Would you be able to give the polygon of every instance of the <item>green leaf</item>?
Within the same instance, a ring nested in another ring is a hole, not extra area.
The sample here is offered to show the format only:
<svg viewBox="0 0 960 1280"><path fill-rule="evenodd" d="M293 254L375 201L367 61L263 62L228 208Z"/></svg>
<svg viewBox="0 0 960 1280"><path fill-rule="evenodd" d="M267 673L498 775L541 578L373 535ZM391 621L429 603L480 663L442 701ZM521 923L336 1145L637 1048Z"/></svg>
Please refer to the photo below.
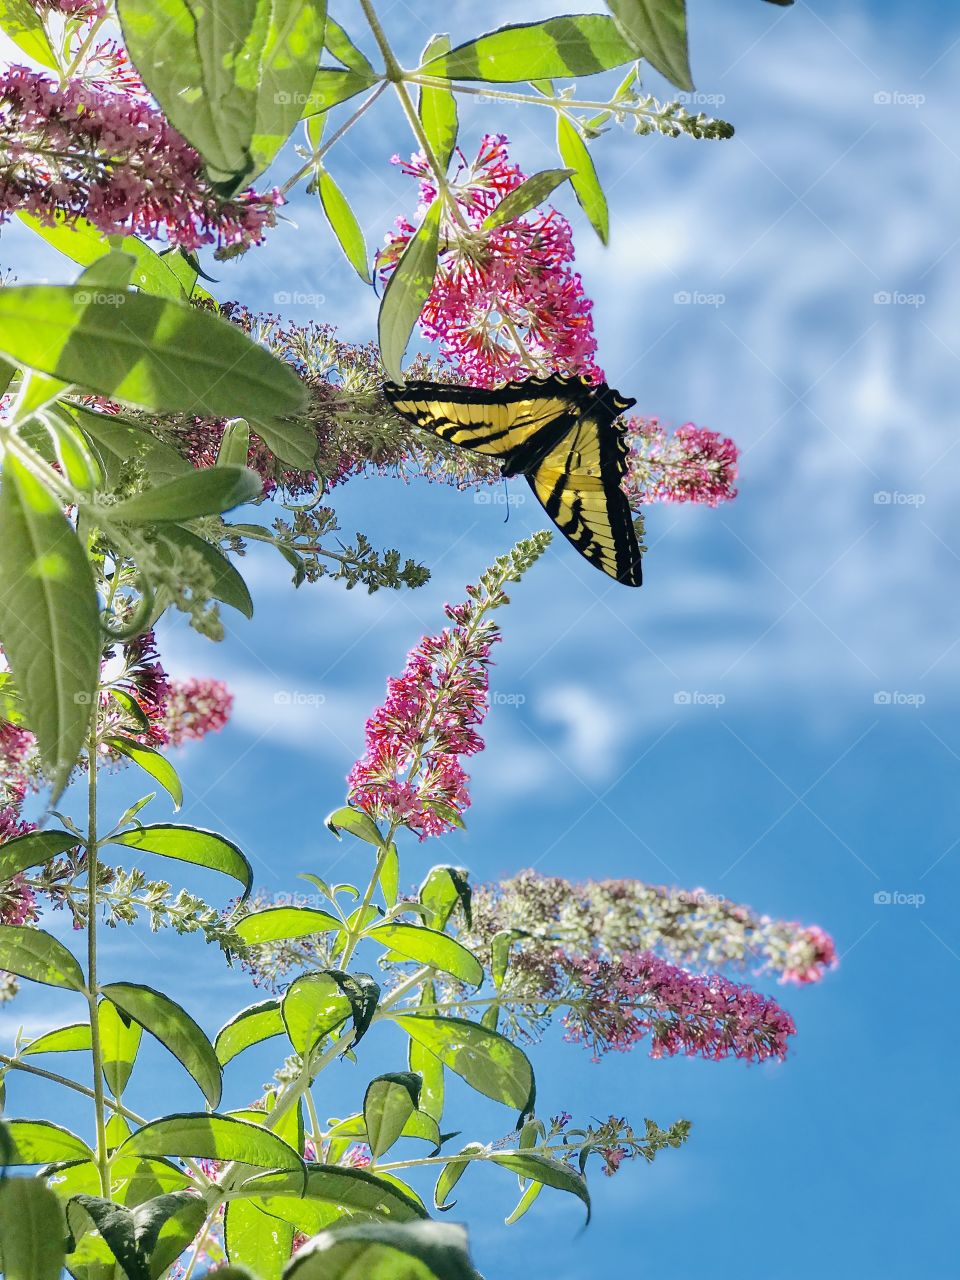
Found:
<svg viewBox="0 0 960 1280"><path fill-rule="evenodd" d="M277 459L291 467L302 470L312 470L316 465L318 449L318 441L315 429L305 424L284 420L267 420L259 417L254 423L257 434Z"/></svg>
<svg viewBox="0 0 960 1280"><path fill-rule="evenodd" d="M59 1280L64 1263L65 1245L65 1227L63 1211L55 1193L38 1180L29 1178L11 1178L0 1183L0 1241L2 1245L3 1273L7 1280Z"/></svg>
<svg viewBox="0 0 960 1280"><path fill-rule="evenodd" d="M133 256L114 249L110 250L92 263L81 274L76 283L86 292L97 290L115 290L121 295L128 289L136 260ZM118 297L118 304L122 304L122 297Z"/></svg>
<svg viewBox="0 0 960 1280"><path fill-rule="evenodd" d="M154 989L139 984L115 983L101 988L102 995L154 1036L177 1058L198 1084L211 1107L217 1107L222 1089L222 1069L211 1044L193 1018L178 1004Z"/></svg>
<svg viewBox="0 0 960 1280"><path fill-rule="evenodd" d="M51 431L58 461L62 472L70 483L79 491L89 494L104 484L105 473L88 439L67 413L49 412L44 415L46 424Z"/></svg>
<svg viewBox="0 0 960 1280"><path fill-rule="evenodd" d="M368 1141L375 1159L388 1150L402 1134L405 1126L419 1105L421 1078L412 1072L383 1074L371 1081L365 1093L363 1108L363 1118Z"/></svg>
<svg viewBox="0 0 960 1280"><path fill-rule="evenodd" d="M13 1150L7 1161L12 1165L35 1165L64 1160L93 1159L93 1152L82 1139L65 1128L48 1121L24 1119L12 1119L7 1122L7 1132L13 1143Z"/></svg>
<svg viewBox="0 0 960 1280"><path fill-rule="evenodd" d="M323 210L344 254L364 283L372 283L368 265L367 252L363 232L351 207L331 175L325 170L320 170L317 176L317 189Z"/></svg>
<svg viewBox="0 0 960 1280"><path fill-rule="evenodd" d="M329 110L372 86L378 78L376 75L352 69L342 70L335 68L320 67L316 71L307 100L306 105L302 112L303 118L311 118Z"/></svg>
<svg viewBox="0 0 960 1280"><path fill-rule="evenodd" d="M136 293L123 295L122 305L80 301L81 287L36 285L5 289L0 296L0 351L15 362L133 406L166 412L182 410L204 417L261 416L266 419L296 414L305 404L306 390L290 367L250 339L238 327L186 302Z"/></svg>
<svg viewBox="0 0 960 1280"><path fill-rule="evenodd" d="M516 1207L504 1220L506 1225L512 1225L520 1219L527 1212L543 1190L544 1183L532 1182L524 1190Z"/></svg>
<svg viewBox="0 0 960 1280"><path fill-rule="evenodd" d="M132 1017L120 1011L110 1000L100 1000L98 1011L98 1018L104 1079L115 1097L119 1097L125 1089L132 1071L140 1045L142 1030L141 1024Z"/></svg>
<svg viewBox="0 0 960 1280"><path fill-rule="evenodd" d="M482 230L490 230L516 219L542 203L559 186L574 174L571 168L545 170L528 178L506 196L484 220Z"/></svg>
<svg viewBox="0 0 960 1280"><path fill-rule="evenodd" d="M176 809L181 808L183 801L183 790L177 771L167 758L158 751L125 737L112 736L105 740L109 746L137 764L166 790L173 800Z"/></svg>
<svg viewBox="0 0 960 1280"><path fill-rule="evenodd" d="M250 428L246 419L237 417L225 424L216 460L216 466L246 466L250 443Z"/></svg>
<svg viewBox="0 0 960 1280"><path fill-rule="evenodd" d="M169 521L173 522L222 513L257 498L261 494L262 482L258 474L245 467L210 467L196 470L120 502L104 510L111 520L139 524Z"/></svg>
<svg viewBox="0 0 960 1280"><path fill-rule="evenodd" d="M278 999L269 999L257 1003L239 1012L220 1029L214 1041L214 1046L219 1062L224 1066L246 1048L274 1036L284 1034L285 1028Z"/></svg>
<svg viewBox="0 0 960 1280"><path fill-rule="evenodd" d="M253 883L252 866L237 845L217 833L188 825L156 824L136 828L110 837L109 843L137 849L217 871L238 881L243 887L242 901L248 897Z"/></svg>
<svg viewBox="0 0 960 1280"><path fill-rule="evenodd" d="M187 1157L239 1162L266 1169L303 1170L303 1163L296 1151L273 1133L259 1126L220 1115L199 1112L171 1115L145 1125L131 1136L120 1149L120 1155L131 1154L153 1157Z"/></svg>
<svg viewBox="0 0 960 1280"><path fill-rule="evenodd" d="M133 256L135 263L130 282L142 290L161 297L180 298L189 295L189 291L164 257L134 236L105 236L95 225L80 217L67 223L64 214L57 212L53 226L47 225L31 214L21 210L17 215L22 222L65 256L82 265L88 266L114 250Z"/></svg>
<svg viewBox="0 0 960 1280"><path fill-rule="evenodd" d="M381 303L378 320L378 337L383 363L388 376L400 381L402 359L423 306L431 292L436 271L441 201L436 199L429 207L422 223L408 243L388 281Z"/></svg>
<svg viewBox="0 0 960 1280"><path fill-rule="evenodd" d="M97 1230L129 1280L156 1280L193 1240L206 1218L206 1206L203 1199L188 1191L177 1191L153 1198L131 1209L94 1195L76 1194L67 1205L67 1218L75 1241L89 1229L87 1221Z"/></svg>
<svg viewBox="0 0 960 1280"><path fill-rule="evenodd" d="M446 170L455 147L458 133L458 116L455 96L449 89L421 85L418 102L418 113L425 135L442 170ZM451 48L450 37L445 34L432 36L421 54L421 63L425 64L434 58L448 54Z"/></svg>
<svg viewBox="0 0 960 1280"><path fill-rule="evenodd" d="M532 1109L534 1094L534 1081L532 1068L526 1055L506 1038L475 1023L459 1018L413 1014L397 1016L394 1020L409 1036L431 1052L473 1088L488 1097L519 1109L524 1115Z"/></svg>
<svg viewBox="0 0 960 1280"><path fill-rule="evenodd" d="M515 1173L520 1177L568 1192L578 1197L585 1204L589 1224L591 1213L590 1197L585 1179L568 1165L536 1152L514 1153L493 1151L489 1157L492 1162Z"/></svg>
<svg viewBox="0 0 960 1280"><path fill-rule="evenodd" d="M381 1280L481 1280L470 1261L465 1229L458 1225L430 1221L400 1224L374 1223L340 1226L322 1232L298 1250L284 1274L285 1280Z"/></svg>
<svg viewBox="0 0 960 1280"><path fill-rule="evenodd" d="M91 412L76 404L70 404L69 411L86 435L94 444L110 478L115 483L121 481L124 468L134 461L138 462L153 483L159 483L194 470L190 463L169 446L119 416Z"/></svg>
<svg viewBox="0 0 960 1280"><path fill-rule="evenodd" d="M460 1158L453 1158L444 1165L439 1175L434 1192L434 1206L441 1211L449 1211L457 1202L449 1200L449 1195L474 1159L485 1155L486 1149L481 1143L473 1142L461 1149Z"/></svg>
<svg viewBox="0 0 960 1280"><path fill-rule="evenodd" d="M312 1165L308 1167L306 1185L299 1176L289 1174L265 1174L249 1180L239 1190L240 1195L254 1197L265 1210L296 1224L308 1236L336 1222L382 1220L403 1222L426 1218L426 1211L412 1192L405 1190L392 1179L348 1166Z"/></svg>
<svg viewBox="0 0 960 1280"><path fill-rule="evenodd" d="M68 949L50 934L31 926L0 926L0 968L21 977L47 985L81 991L85 990L83 973L77 961Z"/></svg>
<svg viewBox="0 0 960 1280"><path fill-rule="evenodd" d="M292 982L284 995L281 1008L282 1018L290 1041L297 1053L304 1057L325 1037L345 1022L350 1015L350 1003L338 983L328 973L315 973L301 976Z"/></svg>
<svg viewBox="0 0 960 1280"><path fill-rule="evenodd" d="M50 1052L69 1052L91 1049L91 1031L88 1023L77 1023L53 1030L30 1041L28 1045L20 1050L21 1057Z"/></svg>
<svg viewBox="0 0 960 1280"><path fill-rule="evenodd" d="M408 1063L411 1071L420 1075L422 1081L419 1105L422 1112L433 1118L438 1124L442 1118L444 1106L444 1070L442 1062L429 1050L417 1041L411 1038L408 1045Z"/></svg>
<svg viewBox="0 0 960 1280"><path fill-rule="evenodd" d="M201 4L199 0L119 0L118 9L125 42L140 75L173 124L202 154L214 179L235 189L263 171L277 154L299 117L323 47L326 0L265 0L239 5L232 0Z"/></svg>
<svg viewBox="0 0 960 1280"><path fill-rule="evenodd" d="M230 1263L255 1267L258 1280L279 1280L292 1249L294 1227L288 1222L267 1213L251 1200L235 1199L227 1203L224 1222L224 1243Z"/></svg>
<svg viewBox="0 0 960 1280"><path fill-rule="evenodd" d="M43 864L77 846L78 838L69 832L61 830L46 830L30 832L3 842L0 846L0 882L9 879L22 870Z"/></svg>
<svg viewBox="0 0 960 1280"><path fill-rule="evenodd" d="M178 524L167 523L159 526L156 531L156 549L161 558L175 559L178 553L191 552L200 558L210 575L210 591L212 597L236 609L245 617L250 618L253 614L253 602L246 584L239 572L219 548Z"/></svg>
<svg viewBox="0 0 960 1280"><path fill-rule="evenodd" d="M447 935L422 925L400 923L375 926L367 931L366 937L374 940L405 957L450 973L468 985L479 986L483 981L483 968L477 959L466 947Z"/></svg>
<svg viewBox="0 0 960 1280"><path fill-rule="evenodd" d="M258 944L282 939L297 938L324 931L341 929L343 923L330 914L318 909L280 906L256 912L240 920L235 927L237 933L247 944Z"/></svg>
<svg viewBox="0 0 960 1280"><path fill-rule="evenodd" d="M662 74L680 89L690 91L694 88L689 64L686 23L685 0L607 0L607 4L619 27L634 49Z"/></svg>
<svg viewBox="0 0 960 1280"><path fill-rule="evenodd" d="M604 245L608 244L609 232L609 215L606 199L599 181L594 164L586 145L575 125L565 115L557 114L557 140L559 152L565 164L573 171L570 181L577 199Z"/></svg>
<svg viewBox="0 0 960 1280"><path fill-rule="evenodd" d="M464 868L440 864L430 870L421 885L418 896L421 903L431 909L430 924L436 929L444 929L456 905L461 905L468 929L472 924L472 892L469 882L469 874Z"/></svg>
<svg viewBox="0 0 960 1280"><path fill-rule="evenodd" d="M356 46L341 26L328 15L324 40L326 50L335 58L345 66L368 76L372 79L378 78L372 65L367 58Z"/></svg>
<svg viewBox="0 0 960 1280"><path fill-rule="evenodd" d="M58 65L56 57L36 9L28 0L0 0L0 30L32 59L49 68L56 69Z"/></svg>
<svg viewBox="0 0 960 1280"><path fill-rule="evenodd" d="M91 566L75 533L59 505L38 480L8 451L4 461L0 510L0 641L20 691L26 724L36 734L41 755L53 788L52 804L56 803L83 746L97 685L101 648L98 601Z"/></svg>
<svg viewBox="0 0 960 1280"><path fill-rule="evenodd" d="M619 31L613 19L604 15L561 15L539 22L505 26L459 46L421 66L419 74L455 79L510 82L557 77L580 76L604 71L633 60L637 53Z"/></svg>
<svg viewBox="0 0 960 1280"><path fill-rule="evenodd" d="M325 820L326 827L339 839L341 831L346 831L360 839L379 847L383 846L383 838L374 821L363 811L349 807L343 807L332 812Z"/></svg>

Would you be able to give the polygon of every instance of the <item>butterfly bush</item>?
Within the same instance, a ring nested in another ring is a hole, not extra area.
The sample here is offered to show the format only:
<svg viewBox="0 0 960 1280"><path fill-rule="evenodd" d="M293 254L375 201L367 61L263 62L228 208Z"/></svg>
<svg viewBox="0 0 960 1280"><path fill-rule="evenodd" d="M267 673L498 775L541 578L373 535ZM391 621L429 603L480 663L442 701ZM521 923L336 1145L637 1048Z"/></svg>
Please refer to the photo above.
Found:
<svg viewBox="0 0 960 1280"><path fill-rule="evenodd" d="M680 427L670 436L657 420L630 416L624 422L629 448L624 488L633 503L663 502L693 502L712 507L736 497L739 451L733 440L718 433L689 423Z"/></svg>
<svg viewBox="0 0 960 1280"><path fill-rule="evenodd" d="M160 111L136 92L122 92L73 78L63 84L39 72L13 64L0 73L0 223L20 209L50 225L85 218L104 234L128 233L150 237L164 236L168 243L191 251L209 243L232 252L261 242L266 228L274 225L281 196L277 189L260 195L250 190L228 198L220 197L205 178L200 155L169 123Z"/></svg>
<svg viewBox="0 0 960 1280"><path fill-rule="evenodd" d="M419 320L424 336L439 344L442 359L470 384L485 387L551 370L584 375L598 381L604 376L594 361L597 346L593 331L592 302L585 294L580 275L572 270L574 251L571 225L556 209L536 210L487 231L482 224L508 194L521 185L526 175L508 159L506 136L487 134L482 137L476 158L471 162L458 150L458 168L450 183L451 200L444 204L440 217L438 273ZM393 162L420 182L419 221L438 196L436 180L422 151L404 162L396 155ZM417 227L402 217L378 258L381 274L388 277Z"/></svg>
<svg viewBox="0 0 960 1280"><path fill-rule="evenodd" d="M386 700L366 722L366 751L348 775L349 801L375 819L387 820L392 830L405 825L422 839L454 830L469 805L468 776L460 761L484 749L477 730L488 709L488 669L491 646L500 640L500 632L488 613L509 602L504 584L519 577L541 556L551 538L542 533L497 561L493 569L482 575L477 585L467 587L468 601L444 607L452 626L437 635L423 637L409 655L402 675L388 679Z"/></svg>

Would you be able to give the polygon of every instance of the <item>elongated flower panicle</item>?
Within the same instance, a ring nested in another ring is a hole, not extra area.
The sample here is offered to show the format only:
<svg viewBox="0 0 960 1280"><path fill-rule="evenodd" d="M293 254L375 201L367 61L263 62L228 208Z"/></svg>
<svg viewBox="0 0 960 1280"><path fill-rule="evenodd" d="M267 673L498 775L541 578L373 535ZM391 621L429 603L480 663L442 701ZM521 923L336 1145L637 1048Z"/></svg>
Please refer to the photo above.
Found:
<svg viewBox="0 0 960 1280"><path fill-rule="evenodd" d="M375 818L415 831L421 839L450 832L462 823L462 815L471 802L467 788L469 778L460 761L484 749L477 729L488 709L488 669L491 646L501 638L497 625L485 615L509 601L504 589L507 582L517 581L547 547L551 535L542 533L520 543L482 575L477 586L467 586L468 601L444 609L452 625L436 636L425 636L410 653L402 676L388 679L386 701L366 722L366 751L348 775L349 801Z"/></svg>
<svg viewBox="0 0 960 1280"><path fill-rule="evenodd" d="M569 985L565 998L573 1006L564 1019L569 1039L588 1043L597 1055L601 1051L627 1051L649 1036L653 1058L682 1054L716 1061L731 1056L754 1062L786 1057L789 1037L797 1032L792 1017L774 1001L749 987L731 982L720 975L695 975L646 951L611 961L595 954L580 960L565 956L558 959L558 970Z"/></svg>
<svg viewBox="0 0 960 1280"><path fill-rule="evenodd" d="M506 137L487 134L482 138L476 159L471 162L458 150L460 165L450 185L453 204L444 206L440 219L438 271L419 321L425 337L439 343L442 358L471 384L484 387L550 370L602 379L603 373L596 365L591 302L584 293L580 276L571 269L574 253L571 225L556 209L536 210L487 230L482 223L526 177L508 158ZM416 153L408 163L393 159L420 182L420 218L438 196L435 179L423 153ZM390 274L416 229L412 222L402 218L379 258L382 275Z"/></svg>
<svg viewBox="0 0 960 1280"><path fill-rule="evenodd" d="M235 252L261 241L266 228L275 224L275 209L283 200L278 190L259 195L251 190L223 200L204 177L201 157L147 100L72 80L63 85L44 75L14 64L0 74L0 222L22 209L49 225L86 218L105 234L129 233L165 239L190 251L215 242L221 252Z"/></svg>
<svg viewBox="0 0 960 1280"><path fill-rule="evenodd" d="M228 722L234 699L225 682L216 679L192 677L186 680L171 680L164 715L165 726L169 742L176 747L189 740L197 740L212 732L219 732Z"/></svg>
<svg viewBox="0 0 960 1280"><path fill-rule="evenodd" d="M625 423L629 439L628 478L624 487L633 504L656 501L667 502L693 502L712 507L736 497L735 481L738 473L739 450L733 440L718 433L689 423L677 429L671 437L655 418L628 417Z"/></svg>
<svg viewBox="0 0 960 1280"><path fill-rule="evenodd" d="M559 945L570 956L581 959L596 951L613 960L627 953L654 951L672 963L699 970L731 969L773 974L782 983L810 984L818 981L837 964L835 942L821 927L774 919L703 888L681 889L628 879L574 881L526 870L496 885L477 885L473 894L473 928L464 940L488 964L492 939L501 931L518 930L525 939L520 950L552 952ZM508 980L521 980L511 965Z"/></svg>

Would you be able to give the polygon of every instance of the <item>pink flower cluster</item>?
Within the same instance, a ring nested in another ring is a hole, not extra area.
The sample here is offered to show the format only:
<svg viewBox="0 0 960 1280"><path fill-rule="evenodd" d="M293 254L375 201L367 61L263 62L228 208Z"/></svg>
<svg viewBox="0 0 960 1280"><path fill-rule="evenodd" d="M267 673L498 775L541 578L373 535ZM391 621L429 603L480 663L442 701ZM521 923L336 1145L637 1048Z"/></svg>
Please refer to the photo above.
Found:
<svg viewBox="0 0 960 1280"><path fill-rule="evenodd" d="M827 970L836 968L839 963L835 942L831 936L818 926L805 926L796 925L797 933L786 953L786 964L780 983L792 983L799 986L819 982Z"/></svg>
<svg viewBox="0 0 960 1280"><path fill-rule="evenodd" d="M677 429L671 438L655 418L647 419L632 417L626 420L630 449L627 478L624 487L633 504L655 501L694 502L713 507L736 496L735 482L738 470L739 451L734 441L713 431L687 424Z"/></svg>
<svg viewBox="0 0 960 1280"><path fill-rule="evenodd" d="M505 136L484 135L476 159L470 164L459 151L460 166L451 184L455 208L445 208L440 223L438 272L419 322L426 337L439 343L442 356L471 384L485 387L548 370L587 375L599 380L603 375L594 362L596 347L592 324L592 302L584 295L581 277L570 269L574 256L571 225L556 209L536 210L487 231L482 226L485 219L526 177L508 158ZM379 258L382 275L391 272L416 229L412 222L402 218ZM421 216L437 197L432 172L421 152L402 165L405 172L420 179Z"/></svg>
<svg viewBox="0 0 960 1280"><path fill-rule="evenodd" d="M201 157L150 103L135 96L110 92L75 79L62 86L52 79L21 66L9 66L0 75L0 221L21 208L51 225L61 216L69 223L82 215L105 234L129 232L150 237L164 235L168 243L192 250L206 243L242 248L262 241L265 227L275 224L275 209L283 200L278 190L259 195L251 190L223 200L204 178Z"/></svg>
<svg viewBox="0 0 960 1280"><path fill-rule="evenodd" d="M597 1054L601 1050L627 1051L649 1035L652 1058L683 1054L717 1061L730 1056L755 1062L786 1057L788 1037L796 1033L794 1019L773 1000L745 985L735 983L719 975L696 975L649 952L628 954L615 961L594 954L583 959L561 956L557 963L574 990L570 995L571 1010L564 1019L569 1039L589 1043Z"/></svg>
<svg viewBox="0 0 960 1280"><path fill-rule="evenodd" d="M193 677L183 681L170 680L164 718L168 742L175 747L189 740L198 740L208 733L220 731L228 721L233 706L233 695L222 680Z"/></svg>
<svg viewBox="0 0 960 1280"><path fill-rule="evenodd" d="M473 755L484 748L474 726L482 722L488 706L488 656L492 643L499 638L491 622L477 624L481 611L476 601L444 608L453 625L436 636L425 636L410 653L402 676L388 678L386 702L366 721L366 752L347 777L351 802L372 816L416 831L422 839L453 830L470 802L467 790L468 777L458 757Z"/></svg>

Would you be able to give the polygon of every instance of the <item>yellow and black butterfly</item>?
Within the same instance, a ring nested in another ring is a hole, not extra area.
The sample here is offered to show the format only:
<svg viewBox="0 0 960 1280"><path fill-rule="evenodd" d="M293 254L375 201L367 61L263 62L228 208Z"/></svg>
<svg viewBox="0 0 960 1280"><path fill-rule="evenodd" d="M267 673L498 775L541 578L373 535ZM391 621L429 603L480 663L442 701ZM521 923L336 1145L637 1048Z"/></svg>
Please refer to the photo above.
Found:
<svg viewBox="0 0 960 1280"><path fill-rule="evenodd" d="M551 519L582 556L617 581L632 586L641 586L641 555L628 501L621 487L628 450L623 431L613 425L621 413L636 403L603 384L557 374L508 383L495 391L426 381L384 385L385 396L401 416L457 446L503 459L503 476L524 475Z"/></svg>

